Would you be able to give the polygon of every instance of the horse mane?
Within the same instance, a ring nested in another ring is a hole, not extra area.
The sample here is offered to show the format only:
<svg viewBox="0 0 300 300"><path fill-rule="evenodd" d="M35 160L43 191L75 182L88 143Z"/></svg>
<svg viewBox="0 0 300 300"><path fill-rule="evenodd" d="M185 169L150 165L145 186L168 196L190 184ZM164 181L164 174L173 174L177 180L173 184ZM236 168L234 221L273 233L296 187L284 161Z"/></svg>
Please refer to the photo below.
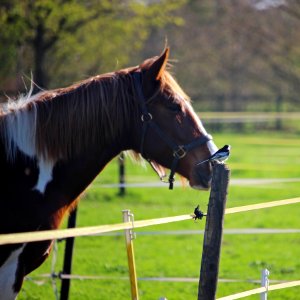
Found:
<svg viewBox="0 0 300 300"><path fill-rule="evenodd" d="M138 70L139 66L92 77L64 88L44 91L32 96L28 95L16 101L7 103L6 108L0 110L0 135L3 135L9 157L14 157L16 150L13 140L22 140L22 145L28 144L28 139L34 142L28 152L49 160L54 160L73 157L85 152L89 149L97 149L117 140L126 129L129 133L132 118L139 115L138 101L134 101L134 92L132 72ZM161 89L166 90L173 95L179 97L180 101L189 99L169 72L165 70L161 77Z"/></svg>

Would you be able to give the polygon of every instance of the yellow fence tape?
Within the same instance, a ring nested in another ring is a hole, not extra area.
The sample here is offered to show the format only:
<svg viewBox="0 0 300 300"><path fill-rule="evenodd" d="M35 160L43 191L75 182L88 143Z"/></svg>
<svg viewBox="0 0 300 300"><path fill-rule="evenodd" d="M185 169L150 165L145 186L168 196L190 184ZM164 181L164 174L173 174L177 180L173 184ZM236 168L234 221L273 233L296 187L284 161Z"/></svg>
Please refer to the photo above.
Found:
<svg viewBox="0 0 300 300"><path fill-rule="evenodd" d="M138 221L114 224L110 225L103 225L86 227L78 228L72 228L56 230L49 230L30 232L23 233L5 234L0 234L0 245L8 244L23 243L33 242L46 240L59 239L73 237L93 235L116 231L143 227L162 224L181 221L188 220L192 219L193 215L182 215L178 216L162 218Z"/></svg>
<svg viewBox="0 0 300 300"><path fill-rule="evenodd" d="M268 202L256 204L243 206L239 207L229 208L225 210L225 214L230 214L243 212L261 209L264 208L269 208L274 207L291 204L300 203L300 197L296 197L298 198L284 199L286 200L280 200Z"/></svg>
<svg viewBox="0 0 300 300"><path fill-rule="evenodd" d="M295 281L271 285L270 285L267 290L265 287L262 287L250 290L235 294L219 298L216 299L219 300L229 300L240 299L251 295L258 294L268 291L268 292L271 291L280 289L289 288L293 287L300 286L300 280L297 281Z"/></svg>
<svg viewBox="0 0 300 300"><path fill-rule="evenodd" d="M162 224L181 221L193 219L193 214L184 215L169 217L146 220L134 221L133 226L131 222L114 224L110 225L103 225L87 227L77 228L64 229L40 231L22 233L4 234L0 234L0 245L8 244L23 243L33 242L46 240L59 239L73 237L93 235L116 231L127 229L139 228L149 226ZM275 201L238 207L233 208L229 208L225 210L225 214L230 214L249 211L256 210L264 208L268 208L290 204L300 203L300 197L296 198Z"/></svg>

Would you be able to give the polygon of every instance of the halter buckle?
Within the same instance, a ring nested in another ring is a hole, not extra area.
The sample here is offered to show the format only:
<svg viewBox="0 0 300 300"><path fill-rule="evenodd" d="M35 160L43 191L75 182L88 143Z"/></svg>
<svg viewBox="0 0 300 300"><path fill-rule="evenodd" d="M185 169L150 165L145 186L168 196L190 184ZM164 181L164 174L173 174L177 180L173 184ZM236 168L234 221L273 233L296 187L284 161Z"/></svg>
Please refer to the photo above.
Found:
<svg viewBox="0 0 300 300"><path fill-rule="evenodd" d="M179 147L178 145L178 148L174 150L173 155L175 158L180 159L184 157L187 153L187 152L184 145L180 145Z"/></svg>
<svg viewBox="0 0 300 300"><path fill-rule="evenodd" d="M142 122L150 122L153 118L152 114L148 112L147 112L143 114L142 113L141 118Z"/></svg>

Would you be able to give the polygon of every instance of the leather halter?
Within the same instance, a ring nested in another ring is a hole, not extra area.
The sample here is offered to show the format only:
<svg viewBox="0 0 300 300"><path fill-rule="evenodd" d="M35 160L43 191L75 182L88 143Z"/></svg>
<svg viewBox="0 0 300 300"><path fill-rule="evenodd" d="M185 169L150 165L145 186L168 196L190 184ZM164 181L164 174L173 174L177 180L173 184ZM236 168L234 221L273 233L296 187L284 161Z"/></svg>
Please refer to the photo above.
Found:
<svg viewBox="0 0 300 300"><path fill-rule="evenodd" d="M137 94L138 101L141 111L141 120L143 124L141 141L140 150L141 155L143 156L144 144L145 137L148 129L150 127L156 131L156 132L162 139L173 151L173 161L171 165L170 172L168 180L169 184L169 189L173 189L173 185L175 180L174 177L179 160L186 156L187 152L188 152L195 148L205 144L212 139L211 135L206 135L195 139L190 143L183 145L178 145L171 137L161 130L157 123L153 121L153 116L148 110L146 104L150 100L156 96L159 90L150 98L147 101L145 98L142 89L142 76L141 72L133 72L133 79L135 90ZM160 178L161 180L164 178Z"/></svg>

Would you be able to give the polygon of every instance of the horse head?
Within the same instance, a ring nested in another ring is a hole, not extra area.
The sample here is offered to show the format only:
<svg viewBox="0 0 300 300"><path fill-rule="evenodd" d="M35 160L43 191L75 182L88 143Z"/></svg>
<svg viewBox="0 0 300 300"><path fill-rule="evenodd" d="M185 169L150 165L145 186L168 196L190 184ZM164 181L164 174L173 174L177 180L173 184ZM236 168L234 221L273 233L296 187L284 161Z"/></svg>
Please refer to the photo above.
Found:
<svg viewBox="0 0 300 300"><path fill-rule="evenodd" d="M212 141L212 137L208 135L199 118L192 107L190 99L184 92L172 76L166 69L170 49L166 48L160 56L144 61L133 73L135 92L135 97L139 103L140 113L139 123L136 125L138 132L136 140L137 150L151 165L161 178L165 176L164 169L167 168L172 169L169 178L170 188L173 188L173 178L175 171L188 180L192 188L209 189L212 176L212 167L210 163L196 164L210 156L218 149Z"/></svg>

